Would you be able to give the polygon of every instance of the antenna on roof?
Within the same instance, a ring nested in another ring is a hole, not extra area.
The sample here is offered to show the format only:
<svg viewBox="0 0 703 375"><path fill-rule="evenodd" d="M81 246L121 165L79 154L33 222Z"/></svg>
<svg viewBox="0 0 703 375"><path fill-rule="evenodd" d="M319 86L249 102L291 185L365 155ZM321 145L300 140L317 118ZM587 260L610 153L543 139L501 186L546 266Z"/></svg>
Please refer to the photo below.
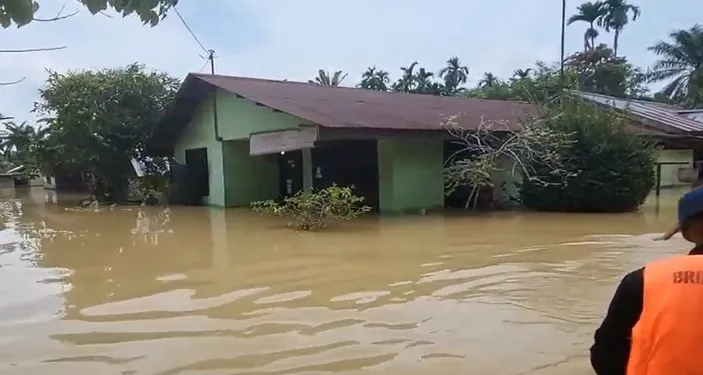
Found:
<svg viewBox="0 0 703 375"><path fill-rule="evenodd" d="M215 66L214 62L215 56L215 51L211 49L209 50L208 51L208 55L207 59L210 63L211 73L213 76L215 73Z"/></svg>

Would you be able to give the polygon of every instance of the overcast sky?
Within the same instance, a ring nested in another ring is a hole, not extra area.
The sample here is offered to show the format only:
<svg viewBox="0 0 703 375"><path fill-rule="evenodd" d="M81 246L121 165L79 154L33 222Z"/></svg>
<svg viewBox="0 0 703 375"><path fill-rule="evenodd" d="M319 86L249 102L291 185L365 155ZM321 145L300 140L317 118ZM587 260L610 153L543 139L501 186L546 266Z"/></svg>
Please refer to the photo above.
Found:
<svg viewBox="0 0 703 375"><path fill-rule="evenodd" d="M555 61L559 58L560 0L333 0L180 0L179 11L205 46L216 51L217 73L222 74L295 80L306 80L315 76L319 68L349 72L346 84L356 84L362 72L371 64L389 71L397 79L400 66L406 66L414 60L433 71L439 70L450 56L456 55L471 69L470 84L474 85L486 70L504 77L510 76L515 69L530 67L536 60ZM46 76L45 68L63 71L68 69L118 67L135 61L180 77L202 69L204 52L173 13L157 27L143 26L137 18L105 17L83 11L75 17L52 23L35 23L19 29L0 29L0 49L67 46L66 50L26 54L0 54L0 82L27 77L20 85L0 86L0 112L20 120L32 120L30 109ZM702 20L703 2L687 0L629 0L643 9L642 18L627 27L621 39L621 52L636 64L647 66L656 59L645 47L666 37L674 29L687 28ZM81 9L73 0L41 0L41 17L50 17L67 3L67 11ZM567 29L567 52L581 49L585 25L573 25ZM567 0L570 15L581 1ZM601 40L611 42L611 35L603 33Z"/></svg>

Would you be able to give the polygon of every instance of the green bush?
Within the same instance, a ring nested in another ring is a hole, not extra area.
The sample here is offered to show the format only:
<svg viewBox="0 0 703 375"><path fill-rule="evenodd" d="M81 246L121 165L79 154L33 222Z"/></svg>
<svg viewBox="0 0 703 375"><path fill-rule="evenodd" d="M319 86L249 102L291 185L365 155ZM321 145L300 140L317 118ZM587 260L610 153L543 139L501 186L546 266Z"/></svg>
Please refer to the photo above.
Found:
<svg viewBox="0 0 703 375"><path fill-rule="evenodd" d="M532 165L533 173L521 183L521 200L527 208L544 211L575 212L626 212L635 210L642 205L655 183L654 171L657 148L634 132L628 124L631 120L614 110L600 107L575 99L564 99L558 104L544 108L535 125L571 135L573 142L558 152L561 160L559 169L552 169L538 163Z"/></svg>
<svg viewBox="0 0 703 375"><path fill-rule="evenodd" d="M363 205L364 198L353 195L353 187L342 187L333 185L327 188L309 193L299 192L278 202L272 200L253 202L251 207L256 213L280 216L290 220L289 225L301 230L314 230L321 229L336 221L344 221L356 218L362 214L371 210L368 206Z"/></svg>

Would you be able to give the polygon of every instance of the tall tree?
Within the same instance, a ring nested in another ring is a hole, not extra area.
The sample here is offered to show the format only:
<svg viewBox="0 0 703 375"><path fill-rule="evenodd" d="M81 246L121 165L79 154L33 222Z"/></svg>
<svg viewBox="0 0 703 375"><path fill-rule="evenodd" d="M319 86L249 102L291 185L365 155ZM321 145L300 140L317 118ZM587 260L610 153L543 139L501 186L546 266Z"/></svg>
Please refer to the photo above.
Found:
<svg viewBox="0 0 703 375"><path fill-rule="evenodd" d="M676 30L669 35L671 42L661 41L647 49L658 55L660 59L654 64L648 76L650 82L673 80L663 88L662 94L671 99L679 98L685 106L694 106L703 105L703 26L697 24L687 30Z"/></svg>
<svg viewBox="0 0 703 375"><path fill-rule="evenodd" d="M148 71L142 65L132 64L125 68L94 71L70 71L66 73L49 72L49 77L40 91L40 100L35 105L35 110L49 125L43 154L47 156L43 167L50 172L64 170L91 174L94 178L93 194L97 197L108 195L114 200L122 200L126 191L127 178L133 173L130 159L134 158L148 164L152 163L145 153L146 144L174 99L180 82L164 73Z"/></svg>
<svg viewBox="0 0 703 375"><path fill-rule="evenodd" d="M393 84L393 90L397 92L413 92L416 87L416 76L414 70L418 63L416 60L407 67L401 67L402 74L400 78Z"/></svg>
<svg viewBox="0 0 703 375"><path fill-rule="evenodd" d="M571 16L566 24L571 25L576 22L584 22L589 25L584 34L584 52L594 48L595 48L595 40L599 35L598 31L595 27L596 23L604 14L604 7L602 3L598 2L592 2L588 1L578 6L577 13Z"/></svg>
<svg viewBox="0 0 703 375"><path fill-rule="evenodd" d="M500 83L500 81L497 76L490 72L485 72L483 78L479 83L479 87L491 87L495 86Z"/></svg>
<svg viewBox="0 0 703 375"><path fill-rule="evenodd" d="M523 80L528 78L533 69L532 68L529 68L525 69L518 69L514 71L513 76L515 78L519 80Z"/></svg>
<svg viewBox="0 0 703 375"><path fill-rule="evenodd" d="M614 51L602 43L592 50L585 52L578 52L566 57L566 67L578 77L578 88L584 91L620 97L638 97L647 90L643 85L646 77L640 70L628 62L626 58L615 56Z"/></svg>
<svg viewBox="0 0 703 375"><path fill-rule="evenodd" d="M116 11L124 16L136 13L145 24L156 25L163 19L168 11L177 5L178 0L121 1L109 0L80 0L81 3L93 14L110 9ZM40 8L40 3L47 3L43 0L4 0L0 2L0 24L3 28L7 28L13 25L20 27L41 19L35 17Z"/></svg>
<svg viewBox="0 0 703 375"><path fill-rule="evenodd" d="M339 86L348 75L342 71L335 71L331 76L329 72L322 69L318 70L318 76L313 80L309 80L308 83L313 84L324 86Z"/></svg>
<svg viewBox="0 0 703 375"><path fill-rule="evenodd" d="M362 79L359 85L359 87L366 89L378 91L388 91L388 85L390 81L389 73L386 71L378 69L374 66L368 68L362 75Z"/></svg>
<svg viewBox="0 0 703 375"><path fill-rule="evenodd" d="M21 165L25 165L25 172L30 175L35 175L38 171L40 163L40 151L48 132L47 128L38 129L25 122L18 124L9 120L3 124L5 129L0 132L0 148L4 157L4 160L14 164L14 166Z"/></svg>
<svg viewBox="0 0 703 375"><path fill-rule="evenodd" d="M455 94L460 91L460 86L467 82L469 73L469 68L461 64L459 58L453 55L446 63L447 65L439 71L439 77L443 79L445 88L449 94Z"/></svg>
<svg viewBox="0 0 703 375"><path fill-rule="evenodd" d="M639 7L628 3L624 0L605 0L599 3L602 5L603 14L598 21L599 26L604 27L606 31L610 32L612 30L614 31L613 44L613 51L615 56L617 56L620 36L625 26L629 23L630 19L635 22L642 12ZM632 18L630 18L630 14L632 14Z"/></svg>

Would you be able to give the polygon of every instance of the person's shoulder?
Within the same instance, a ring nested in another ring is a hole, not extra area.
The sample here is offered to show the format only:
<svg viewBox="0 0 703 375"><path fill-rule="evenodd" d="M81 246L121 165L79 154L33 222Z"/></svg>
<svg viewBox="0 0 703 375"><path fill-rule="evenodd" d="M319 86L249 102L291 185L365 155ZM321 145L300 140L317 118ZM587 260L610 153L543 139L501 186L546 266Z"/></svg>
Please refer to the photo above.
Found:
<svg viewBox="0 0 703 375"><path fill-rule="evenodd" d="M621 283L621 287L637 289L641 289L644 281L644 274L646 266L632 271L626 274L622 279Z"/></svg>

